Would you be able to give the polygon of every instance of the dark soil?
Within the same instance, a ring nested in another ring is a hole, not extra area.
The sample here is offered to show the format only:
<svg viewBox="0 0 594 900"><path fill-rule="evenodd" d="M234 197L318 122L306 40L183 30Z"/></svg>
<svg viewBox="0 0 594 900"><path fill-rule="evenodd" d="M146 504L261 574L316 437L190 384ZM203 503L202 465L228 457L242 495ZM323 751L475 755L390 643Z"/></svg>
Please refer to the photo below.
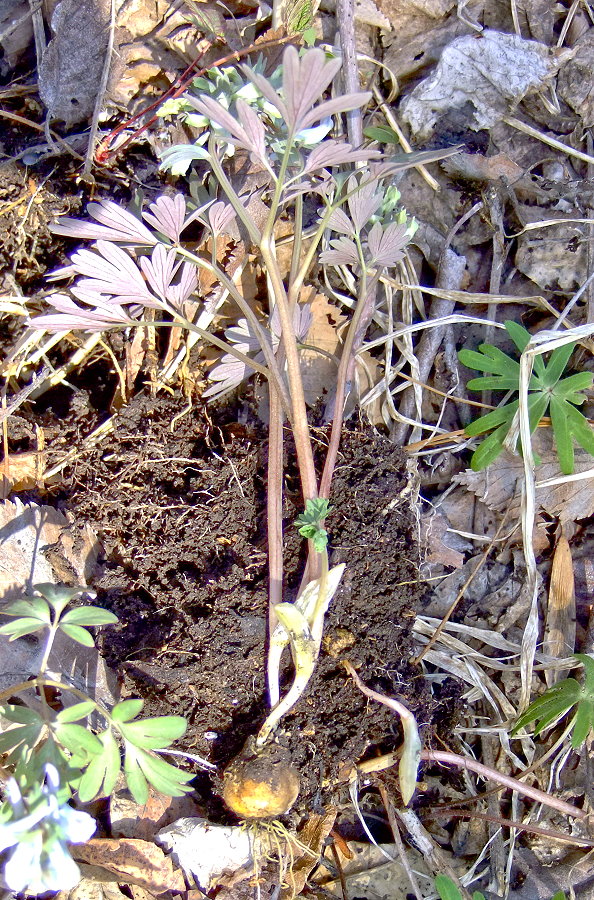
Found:
<svg viewBox="0 0 594 900"><path fill-rule="evenodd" d="M103 650L109 662L122 674L124 693L145 697L147 715L182 713L190 723L183 747L224 767L267 715L265 679L267 585L264 510L265 436L262 427L239 425L231 412L220 411L213 423L199 407L173 422L184 400L140 397L118 415L114 432L95 449L80 456L71 471L65 504L77 521L89 521L103 540L106 558L95 584L101 602L118 614L121 624L104 637ZM430 730L438 710L421 677L409 667L410 628L418 603L416 549L411 528L402 453L360 422L346 429L334 484L328 528L331 535L331 564L347 562L346 576L327 616L324 645L314 678L294 713L282 721L281 742L288 747L303 779L302 801L309 807L328 799L331 786L346 764L378 749L392 749L400 742L398 719L384 707L369 703L348 678L340 660L349 659L371 687L404 700ZM302 542L291 523L300 510L297 484L288 479L285 528L288 577L286 597L294 596L304 559L298 559ZM217 800L211 801L210 814L217 814ZM62 422L62 441L69 426ZM318 431L321 446L326 432Z"/></svg>

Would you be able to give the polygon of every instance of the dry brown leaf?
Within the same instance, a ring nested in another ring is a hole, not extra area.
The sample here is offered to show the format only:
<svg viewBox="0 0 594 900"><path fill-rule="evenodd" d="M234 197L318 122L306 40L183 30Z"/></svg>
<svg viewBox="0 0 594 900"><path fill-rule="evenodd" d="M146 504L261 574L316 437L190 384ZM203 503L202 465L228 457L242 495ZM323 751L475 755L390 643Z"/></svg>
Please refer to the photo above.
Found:
<svg viewBox="0 0 594 900"><path fill-rule="evenodd" d="M25 0L15 0L15 2L4 3L0 5L0 50L2 50L2 60L0 64L0 74L4 76L16 66L27 50L33 39L33 29L29 3Z"/></svg>
<svg viewBox="0 0 594 900"><path fill-rule="evenodd" d="M311 302L312 323L305 341L309 345L319 348L329 354L340 356L340 339L337 330L347 317L322 294L316 294L311 298L315 291L310 288L302 292L301 302ZM306 402L311 406L336 383L337 365L333 360L312 350L306 350L301 353L303 364L303 379Z"/></svg>
<svg viewBox="0 0 594 900"><path fill-rule="evenodd" d="M453 478L453 482L464 485L491 509L500 512L507 510L510 524L519 518L521 509L521 493L524 476L524 466L521 457L505 451L486 469L476 473L468 469ZM536 505L552 516L558 517L563 525L594 515L594 480L589 478L536 489ZM552 449L550 429L539 428L533 437L533 449L542 459L536 470L537 483L561 476L556 452ZM594 468L594 460L587 452L575 447L575 472L579 473Z"/></svg>
<svg viewBox="0 0 594 900"><path fill-rule="evenodd" d="M575 585L571 550L567 539L563 534L558 541L553 560L543 642L544 652L555 658L564 658L575 653L576 619ZM545 678L548 686L555 684L561 677L561 671L552 669L545 669Z"/></svg>
<svg viewBox="0 0 594 900"><path fill-rule="evenodd" d="M149 784L149 797L145 804L139 805L131 798L128 791L124 789L117 790L110 798L110 813L111 835L116 838L125 837L151 841L158 830L183 817L199 816L203 814L193 799L186 795L176 798L168 797L158 792Z"/></svg>
<svg viewBox="0 0 594 900"><path fill-rule="evenodd" d="M484 30L480 36L468 35L455 39L445 48L433 73L413 89L401 106L401 116L410 126L414 135L421 140L429 138L439 120L447 114L455 113L460 128L479 130L492 127L512 110L525 95L543 88L556 73L562 59L545 45L513 35Z"/></svg>
<svg viewBox="0 0 594 900"><path fill-rule="evenodd" d="M594 68L594 34L590 28L578 41L574 48L575 56L563 66L559 74L557 88L559 95L582 119L581 127L586 128L591 127L594 122L594 85L592 79L592 72Z"/></svg>
<svg viewBox="0 0 594 900"><path fill-rule="evenodd" d="M331 807L322 815L312 814L297 835L300 847L295 851L296 857L289 871L286 876L286 880L290 886L284 889L281 893L282 900L290 900L301 893L311 872L317 865L325 843L334 825L337 814L337 809ZM308 848L309 852L299 848Z"/></svg>
<svg viewBox="0 0 594 900"><path fill-rule="evenodd" d="M155 894L159 894L168 890L185 892L185 883L182 873L174 867L170 858L152 842L130 839L92 839L85 844L71 846L71 853L77 861L99 866L116 875L118 881L136 884Z"/></svg>
<svg viewBox="0 0 594 900"><path fill-rule="evenodd" d="M39 67L38 75L40 96L46 107L50 118L62 121L69 127L90 118L93 113L105 63L111 20L111 0L61 0L56 6L51 17L52 37L48 44ZM117 47L114 47L113 59L118 60Z"/></svg>
<svg viewBox="0 0 594 900"><path fill-rule="evenodd" d="M457 155L443 161L441 165L448 174L473 180L490 181L499 181L502 177L512 184L524 175L524 170L505 153L501 152L491 156L485 156L479 153L458 153Z"/></svg>
<svg viewBox="0 0 594 900"><path fill-rule="evenodd" d="M425 548L425 554L424 563L438 563L448 567L459 568L464 564L464 555L447 544L447 539L449 524L447 518L439 511L433 511L422 515L420 523L422 542Z"/></svg>
<svg viewBox="0 0 594 900"><path fill-rule="evenodd" d="M550 226L538 233L529 232L520 236L515 257L515 263L519 271L544 290L557 290L570 291L580 286L587 270L587 242L586 231L579 225L568 222ZM562 214L555 212L555 218L561 218Z"/></svg>
<svg viewBox="0 0 594 900"><path fill-rule="evenodd" d="M43 485L43 476L46 466L46 454L42 451L29 451L13 454L4 459L0 467L1 478L0 493L0 499L5 500L10 493L38 488Z"/></svg>

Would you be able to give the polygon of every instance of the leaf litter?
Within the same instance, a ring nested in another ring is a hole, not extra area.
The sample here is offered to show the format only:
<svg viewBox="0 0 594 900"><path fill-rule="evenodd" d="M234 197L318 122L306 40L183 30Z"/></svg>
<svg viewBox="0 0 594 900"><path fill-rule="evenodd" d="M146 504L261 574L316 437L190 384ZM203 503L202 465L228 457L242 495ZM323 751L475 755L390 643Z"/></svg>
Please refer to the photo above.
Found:
<svg viewBox="0 0 594 900"><path fill-rule="evenodd" d="M573 302L570 294L586 282L590 260L586 248L588 226L571 220L588 218L592 194L588 163L580 138L580 125L591 123L587 73L591 52L591 23L581 7L571 14L543 3L501 4L496 10L488 4L420 4L402 1L377 5L395 33L380 40L389 46L384 59L403 80L396 108L411 124L409 138L417 146L431 130L440 140L467 141L475 159L464 153L430 169L441 190L437 196L415 170L405 173L398 185L407 207L422 220L418 243L401 269L402 294L376 311L368 354L377 366L374 385L368 391L382 411L378 420L392 433L404 408L399 402L406 391L415 391L415 403L406 416L428 442L409 461L420 491L441 509L437 539L428 534L431 578L441 578L442 593L433 596L445 612L477 565L476 547L483 551L506 513L509 527L490 549L486 580L472 598L466 597L423 660L423 674L443 707L454 694L453 677L462 685L468 707L464 716L459 706L451 739L469 742L480 756L483 731L491 731L501 743L501 763L521 771L535 754L527 738L511 743L507 733L519 704L519 659L534 653L534 678L543 684L568 672L570 645L556 641L555 635L569 636L572 563L563 539L574 552L586 538L591 515L591 458L577 450L574 476L561 477L548 428L539 428L531 444L543 460L536 469L532 503L539 528L533 532L529 510L523 529L549 597L548 631L536 630L530 640L545 639L547 648L522 643L522 632L531 609L533 625L540 580L526 581L517 524L526 507L521 491L526 478L526 460L506 452L484 472L464 471L464 437L455 384L465 381L451 350L464 345L474 350L485 334L477 328L512 317L535 330L548 329L565 306L570 330L591 322L591 292ZM444 251L446 231L461 222L451 241L464 270L464 282L450 295L451 311L465 313L442 321L439 355L424 361L416 332L399 331L402 325L423 330L432 290L448 290L432 278ZM152 420L149 407L140 418L128 419L128 444L115 441L124 464L115 470L117 485L94 480L76 455L68 457L78 476L105 490L104 503L118 504L118 489L133 473L138 446L132 438ZM152 47L138 65L128 65L128 100L153 76L158 81L164 72L182 68L170 51ZM122 561L111 574L112 600L133 587L121 576L133 553L121 530L111 530L108 519L100 523L109 554ZM168 667L134 658L128 661L127 677L149 689L164 696ZM90 339L86 349L57 360L62 377L86 365L114 390L106 356L98 368L89 355L98 351ZM143 501L163 524L165 504L175 505L175 488L169 487L153 507L149 498L136 504L135 513L143 517L144 541L150 532ZM127 374L126 397L135 394L134 380L152 367L151 354L136 346ZM440 616L413 616L418 654L439 628ZM154 614L149 573L141 568L134 576L140 589L136 598L146 620ZM154 26L145 9L133 8L126 26L143 41ZM236 546L237 536L220 531L211 549L233 570L238 559L220 548ZM577 648L590 653L587 608L577 603ZM551 772L579 796L583 788L579 764L570 778L561 760ZM479 197L476 181L490 182L505 213L497 220L495 204ZM21 489L57 492L57 488L44 483L37 456L22 456L24 464L33 461L35 487ZM194 341L182 347L178 365L170 369L171 379L186 377L187 355ZM246 488L237 459L231 458L229 481ZM56 341L28 348L29 360L61 345ZM27 440L15 444L12 459L37 451ZM317 380L312 400L331 382L331 360L325 374ZM589 329L582 329L582 361L589 368ZM529 869L523 869L531 899L541 893ZM567 890L569 883L559 854L557 886ZM481 215L462 223L473 202L484 204ZM443 484L457 484L447 503L439 504ZM177 474L178 484L188 485L194 463ZM177 574L186 587L196 570L182 567ZM332 342L332 326L322 311L318 323L330 328L322 340ZM438 364L451 372L452 383L437 380ZM345 625L337 622L329 637L341 642ZM435 387L447 396L430 404L426 396ZM362 501L355 474L351 487L356 505ZM192 384L206 384L202 371L194 367ZM110 349L116 358L128 350L115 342ZM363 464L360 455L343 463L356 469ZM163 129L149 133L152 144L162 140ZM84 519L92 514L82 503L76 514ZM460 95L447 87L453 72ZM435 100L435 86L443 89L444 104ZM213 21L218 31L224 18L218 9ZM532 121L532 132L518 130L525 120ZM454 510L466 519L444 521ZM194 460L191 450L185 449L177 456ZM146 648L159 633L148 630ZM215 428L240 428L219 420ZM88 434L92 432L92 413L87 412ZM338 285L332 285L333 303L337 303ZM418 383L419 366L429 374ZM228 441L215 452L230 453ZM560 99L566 119L554 108ZM398 368L412 380L398 379ZM469 870L477 858L465 857ZM243 23L254 28L249 12ZM60 110L60 98L54 101L53 112ZM429 280L427 294L418 286ZM520 808L515 805L512 818L518 819ZM445 549L455 536L455 550ZM493 861L492 885L498 877ZM394 681L386 693L397 693ZM567 536L556 541L554 530ZM522 869L522 855L513 864ZM167 578L159 588L166 594ZM210 745L202 738L205 754Z"/></svg>

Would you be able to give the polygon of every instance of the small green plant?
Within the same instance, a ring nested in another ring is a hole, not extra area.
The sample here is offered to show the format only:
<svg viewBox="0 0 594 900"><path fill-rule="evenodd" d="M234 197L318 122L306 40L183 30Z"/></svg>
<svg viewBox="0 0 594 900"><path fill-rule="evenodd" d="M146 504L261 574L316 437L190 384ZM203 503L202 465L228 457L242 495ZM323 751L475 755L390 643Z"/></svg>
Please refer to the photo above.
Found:
<svg viewBox="0 0 594 900"><path fill-rule="evenodd" d="M584 654L575 654L575 658L584 666L584 683L580 684L577 680L571 677L557 683L549 688L539 697L533 701L519 718L512 732L512 736L531 723L536 722L533 735L538 736L547 728L565 716L575 708L571 726L571 746L575 749L581 746L594 726L594 658Z"/></svg>
<svg viewBox="0 0 594 900"><path fill-rule="evenodd" d="M554 350L546 364L540 354L534 357L534 372L529 382L528 405L531 434L549 409L561 472L572 475L574 469L574 457L573 440L594 457L594 434L584 415L577 409L587 397L581 392L591 387L594 376L587 372L561 377L576 345L572 342ZM493 345L481 344L478 351L460 350L457 356L465 366L490 374L469 380L467 387L472 390L500 390L517 392L519 388L520 363ZM486 468L500 455L519 408L519 399L514 399L468 425L464 431L472 437L491 432L474 453L471 460L471 467L476 471ZM528 331L516 322L505 321L505 328L521 354L528 344L531 336Z"/></svg>
<svg viewBox="0 0 594 900"><path fill-rule="evenodd" d="M0 754L4 755L3 765L11 772L4 801L0 806L0 851L15 847L5 865L4 878L11 890L32 893L71 888L78 882L79 872L68 852L67 843L85 842L95 830L94 820L86 813L76 812L67 803L75 795L81 803L112 794L122 770L121 747L124 755L123 773L128 787L137 803L146 803L149 785L170 796L180 796L191 790L188 783L194 776L166 762L156 751L165 749L186 732L186 720L178 715L139 719L144 701L133 698L117 703L110 711L60 678L46 675L51 650L58 630L85 647L95 646L89 627L117 623L117 616L97 606L85 605L65 611L69 603L86 592L82 588L39 583L31 596L25 596L2 609L2 613L15 619L0 627L0 632L11 640L45 630L47 634L37 677L6 689L0 696L0 700L21 696L22 703L0 703L0 717L10 724L0 735ZM63 708L56 711L46 697L47 689L59 690ZM77 701L71 706L63 701L70 696Z"/></svg>
<svg viewBox="0 0 594 900"><path fill-rule="evenodd" d="M462 900L462 895L459 889L453 881L447 876L441 874L435 877L435 888L441 900ZM551 900L566 900L566 896L563 890L555 893ZM475 891L472 895L473 900L485 900L484 896L481 892Z"/></svg>
<svg viewBox="0 0 594 900"><path fill-rule="evenodd" d="M312 540L314 548L318 553L322 553L327 548L328 534L322 525L331 508L327 499L319 498L307 500L305 511L296 518L295 523L299 530L299 534L308 539Z"/></svg>

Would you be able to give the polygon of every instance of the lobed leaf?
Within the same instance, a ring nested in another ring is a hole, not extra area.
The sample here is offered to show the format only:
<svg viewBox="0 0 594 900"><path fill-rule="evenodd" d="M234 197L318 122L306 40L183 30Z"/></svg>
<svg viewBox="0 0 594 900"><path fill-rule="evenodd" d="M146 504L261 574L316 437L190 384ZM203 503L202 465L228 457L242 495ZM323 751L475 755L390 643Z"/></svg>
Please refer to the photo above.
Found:
<svg viewBox="0 0 594 900"><path fill-rule="evenodd" d="M117 616L109 611L97 606L84 606L69 611L61 620L62 627L65 623L83 626L97 626L111 624L115 624L119 621Z"/></svg>
<svg viewBox="0 0 594 900"><path fill-rule="evenodd" d="M103 748L101 743L97 737L86 728L78 724L55 722L52 727L56 740L72 753L88 758L91 758L102 753Z"/></svg>
<svg viewBox="0 0 594 900"><path fill-rule="evenodd" d="M144 705L144 701L140 699L130 699L119 702L115 705L110 713L113 720L119 723L123 723L128 722L135 718L139 715Z"/></svg>
<svg viewBox="0 0 594 900"><path fill-rule="evenodd" d="M93 638L90 633L80 626L72 624L60 623L59 628L69 637L76 642L84 646L92 648L95 646Z"/></svg>
<svg viewBox="0 0 594 900"><path fill-rule="evenodd" d="M46 623L41 621L37 618L27 617L22 617L13 622L7 623L0 627L0 634L9 635L9 642L29 634L32 634L46 627Z"/></svg>
<svg viewBox="0 0 594 900"><path fill-rule="evenodd" d="M184 717L171 715L155 717L127 723L122 723L120 729L124 738L138 748L149 749L156 749L165 747L182 736L187 728L187 723Z"/></svg>
<svg viewBox="0 0 594 900"><path fill-rule="evenodd" d="M121 763L120 750L110 728L97 737L103 747L102 753L95 756L88 764L78 786L79 799L83 802L88 802L100 796L110 796L114 789L121 770Z"/></svg>
<svg viewBox="0 0 594 900"><path fill-rule="evenodd" d="M576 346L575 342L557 348L552 352L541 379L545 387L551 388L555 386L559 380Z"/></svg>
<svg viewBox="0 0 594 900"><path fill-rule="evenodd" d="M96 705L94 701L89 700L78 703L59 711L56 716L56 721L63 724L75 722L86 717L96 709Z"/></svg>
<svg viewBox="0 0 594 900"><path fill-rule="evenodd" d="M51 624L51 615L49 606L45 599L38 597L26 597L9 604L1 609L2 615L17 616L26 616L32 618L36 618L47 624Z"/></svg>

